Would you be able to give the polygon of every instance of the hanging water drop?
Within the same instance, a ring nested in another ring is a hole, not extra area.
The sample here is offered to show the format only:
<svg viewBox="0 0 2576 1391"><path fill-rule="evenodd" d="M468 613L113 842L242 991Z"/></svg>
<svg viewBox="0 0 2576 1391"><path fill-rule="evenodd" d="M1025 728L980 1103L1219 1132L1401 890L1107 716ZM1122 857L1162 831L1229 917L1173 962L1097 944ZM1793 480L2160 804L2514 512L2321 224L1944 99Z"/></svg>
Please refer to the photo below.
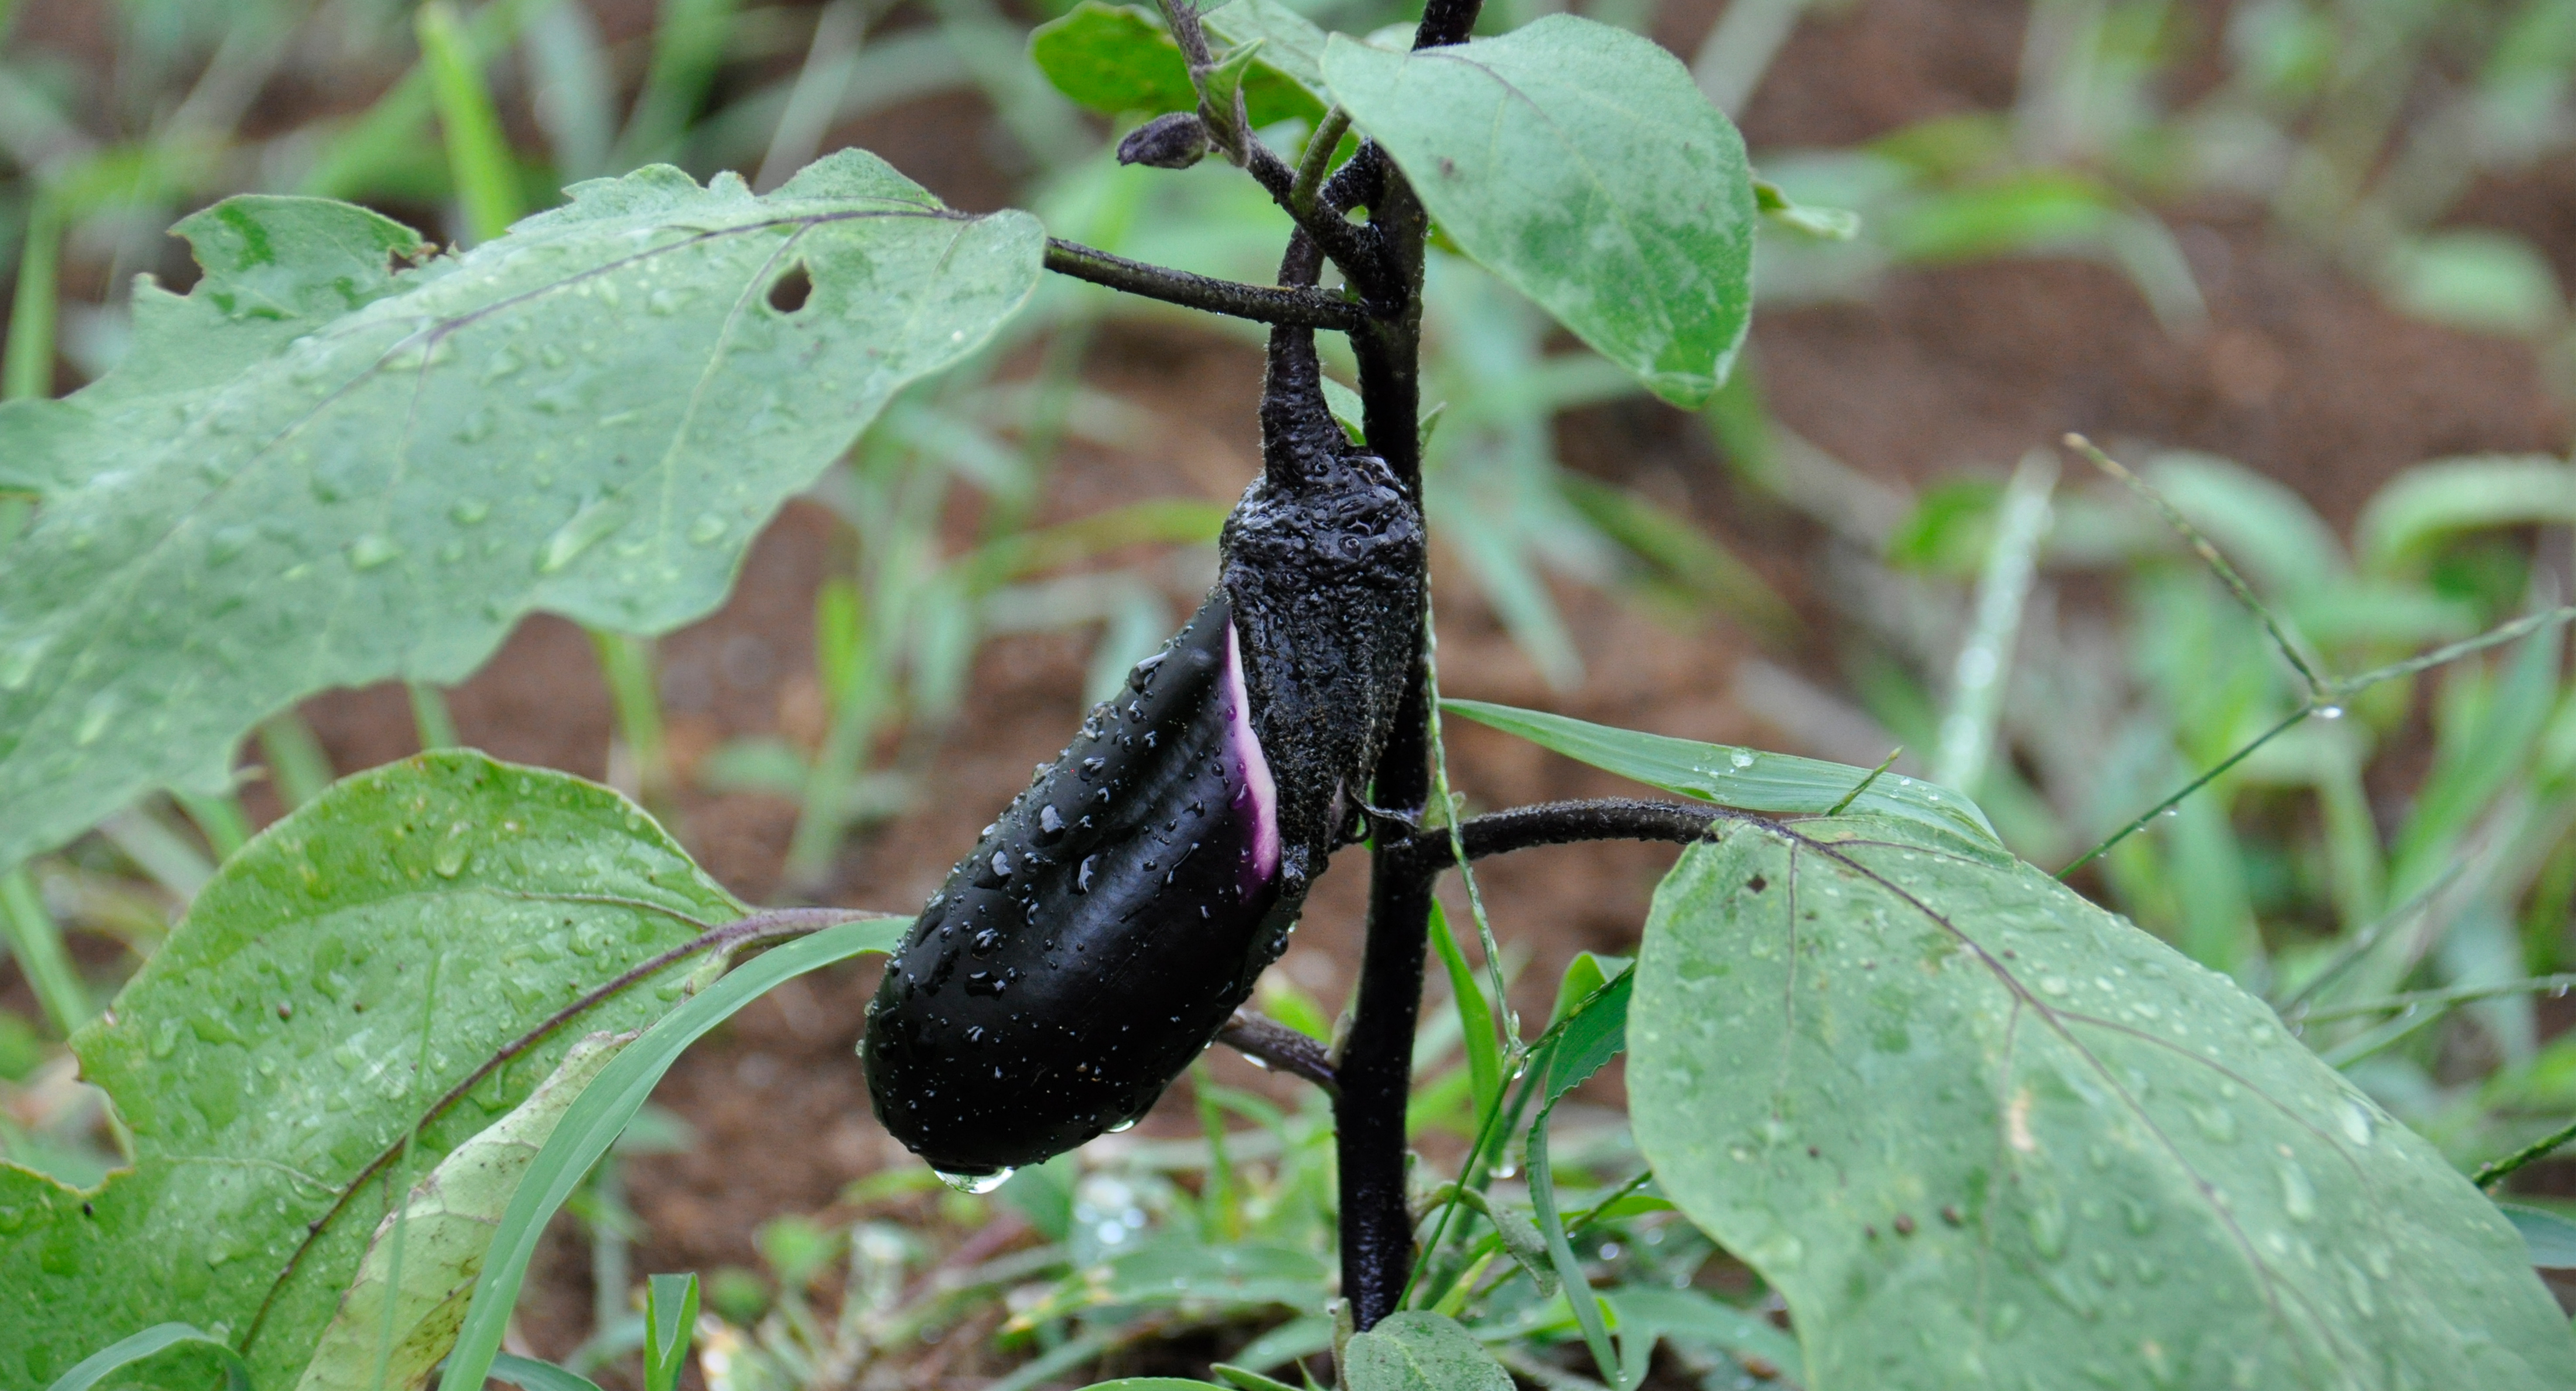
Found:
<svg viewBox="0 0 2576 1391"><path fill-rule="evenodd" d="M2344 716L2345 712L2341 706L2329 704L2318 708L2315 713L2318 718L2326 720L2339 720Z"/></svg>
<svg viewBox="0 0 2576 1391"><path fill-rule="evenodd" d="M962 1174L933 1170L935 1176L949 1188L971 1195L984 1195L996 1191L1012 1177L1015 1170L1006 1167L984 1174Z"/></svg>

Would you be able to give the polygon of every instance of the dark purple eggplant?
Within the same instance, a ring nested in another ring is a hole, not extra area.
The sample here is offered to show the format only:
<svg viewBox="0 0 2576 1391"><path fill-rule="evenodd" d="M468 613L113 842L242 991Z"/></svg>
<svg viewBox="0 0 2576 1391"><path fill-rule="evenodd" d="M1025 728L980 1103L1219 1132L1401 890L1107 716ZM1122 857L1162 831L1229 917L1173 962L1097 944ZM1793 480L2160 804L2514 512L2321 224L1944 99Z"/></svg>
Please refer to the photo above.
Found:
<svg viewBox="0 0 2576 1391"><path fill-rule="evenodd" d="M1424 593L1421 514L1382 461L1353 446L1323 408L1310 331L1275 333L1263 410L1265 467L1224 528L1220 584L1181 633L1136 668L1123 695L1094 709L1071 745L997 819L928 904L887 968L861 1045L873 1106L890 1133L946 1175L989 1175L1047 1158L1135 1120L1212 1040L1283 948L1311 882L1352 827L1413 669Z"/></svg>

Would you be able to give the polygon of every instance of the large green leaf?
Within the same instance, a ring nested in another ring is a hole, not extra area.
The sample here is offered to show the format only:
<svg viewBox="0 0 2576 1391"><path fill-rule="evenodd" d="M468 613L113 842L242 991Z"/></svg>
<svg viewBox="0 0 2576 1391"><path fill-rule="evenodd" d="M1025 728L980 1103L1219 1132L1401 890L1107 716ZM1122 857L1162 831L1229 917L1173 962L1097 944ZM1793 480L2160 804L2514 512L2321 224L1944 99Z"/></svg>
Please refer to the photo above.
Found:
<svg viewBox="0 0 2576 1391"><path fill-rule="evenodd" d="M1819 815L1839 809L1894 818L1951 839L1953 848L2002 860L2005 852L1982 812L1970 799L1939 785L1905 776L1750 748L1708 744L1611 727L1544 712L1467 700L1442 700L1441 711L1509 733L1622 777L1738 810L1784 815Z"/></svg>
<svg viewBox="0 0 2576 1391"><path fill-rule="evenodd" d="M1044 239L1028 215L959 216L872 157L853 151L827 158L764 198L727 174L705 189L668 167L575 187L572 202L472 251L387 275L410 234L356 208L308 199L237 198L181 223L208 269L186 300L138 289L136 361L70 398L0 408L0 454L11 477L46 490L37 518L0 573L0 866L62 841L155 784L221 788L241 733L310 691L393 676L452 682L478 666L522 614L539 608L623 632L663 631L714 608L764 519L846 447L895 389L970 352L1029 297Z"/></svg>
<svg viewBox="0 0 2576 1391"><path fill-rule="evenodd" d="M434 1101L551 1013L602 983L741 911L645 814L610 791L571 777L448 750L352 777L267 831L223 866L161 949L74 1044L86 1076L106 1091L133 1134L135 1165L83 1193L19 1167L0 1170L0 1387L35 1388L114 1340L165 1320L186 1320L240 1343L272 1288L285 1279L248 1355L262 1387L292 1385L356 1270L377 1219L445 1153L519 1104L565 1054L565 1031L499 1068L419 1132L408 1154L365 1188L297 1258L308 1228L376 1157L410 1133ZM577 1030L634 1028L661 1014L684 985L685 963L581 1015ZM177 1354L145 1371L153 1383L198 1391L200 1379Z"/></svg>
<svg viewBox="0 0 2576 1391"><path fill-rule="evenodd" d="M1321 66L1331 94L1393 157L1456 246L1546 308L1594 349L1632 372L1663 399L1693 409L1707 400L1728 372L1748 326L1755 196L1741 136L1699 90L1681 63L1647 38L1573 15L1551 15L1501 37L1400 55L1338 34L1328 41Z"/></svg>
<svg viewBox="0 0 2576 1391"><path fill-rule="evenodd" d="M1083 0L1068 13L1035 29L1030 38L1030 56L1058 90L1081 106L1109 115L1197 110L1198 98L1179 48L1156 15L1140 7ZM1217 42L1238 46L1258 40L1263 43L1242 83L1247 113L1255 128L1292 118L1314 124L1326 109L1319 63L1326 35L1309 20L1274 0L1236 0L1204 12L1202 24Z"/></svg>
<svg viewBox="0 0 2576 1391"><path fill-rule="evenodd" d="M1664 1191L1709 1233L1753 1265L1786 1296L1816 1391L1934 1387L2562 1387L2576 1383L2576 1345L2512 1226L2435 1152L2290 1037L2265 1005L2032 868L1957 857L1903 822L1858 818L1797 824L1733 823L1716 844L1692 848L1659 890L1639 960L1628 1072L1633 1127Z"/></svg>

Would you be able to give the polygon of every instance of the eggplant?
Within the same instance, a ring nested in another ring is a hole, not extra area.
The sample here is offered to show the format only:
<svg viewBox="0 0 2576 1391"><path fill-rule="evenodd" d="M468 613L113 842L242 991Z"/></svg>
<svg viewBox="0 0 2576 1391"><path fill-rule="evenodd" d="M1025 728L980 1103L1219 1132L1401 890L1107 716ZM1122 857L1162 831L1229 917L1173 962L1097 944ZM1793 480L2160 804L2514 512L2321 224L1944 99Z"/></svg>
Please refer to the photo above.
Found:
<svg viewBox="0 0 2576 1391"><path fill-rule="evenodd" d="M1123 695L1092 710L1075 739L987 829L929 902L888 964L860 1045L874 1110L888 1130L943 1174L970 1187L1132 1123L1214 1038L1284 948L1311 883L1353 826L1419 655L1425 541L1418 504L1383 461L1352 444L1325 410L1309 330L1274 331L1263 409L1264 466L1222 531L1220 581L1184 629L1134 669Z"/></svg>

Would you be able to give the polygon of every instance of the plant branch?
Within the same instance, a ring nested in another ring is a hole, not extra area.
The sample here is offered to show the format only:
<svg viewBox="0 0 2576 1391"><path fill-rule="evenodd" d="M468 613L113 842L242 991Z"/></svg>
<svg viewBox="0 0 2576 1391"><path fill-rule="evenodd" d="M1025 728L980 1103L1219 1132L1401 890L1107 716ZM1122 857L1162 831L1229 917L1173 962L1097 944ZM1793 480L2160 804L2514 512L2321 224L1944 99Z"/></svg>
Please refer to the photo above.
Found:
<svg viewBox="0 0 2576 1391"><path fill-rule="evenodd" d="M1155 300L1268 324L1353 331L1364 320L1360 307L1347 300L1312 289L1258 286L1208 277L1133 260L1059 238L1050 238L1045 257L1046 268L1072 277Z"/></svg>
<svg viewBox="0 0 2576 1391"><path fill-rule="evenodd" d="M1319 207L1317 199L1330 165L1332 156L1351 123L1348 112L1337 104L1327 112L1308 141L1288 196L1289 209L1302 220Z"/></svg>
<svg viewBox="0 0 2576 1391"><path fill-rule="evenodd" d="M2576 1138L2576 1121L2509 1155L2481 1166L2473 1176L2473 1183L2481 1189L2486 1189L2520 1169L2547 1157Z"/></svg>
<svg viewBox="0 0 2576 1391"><path fill-rule="evenodd" d="M1460 44L1467 40L1480 14L1481 0L1428 0L1423 16L1417 27L1413 48L1420 49Z"/></svg>
<svg viewBox="0 0 2576 1391"><path fill-rule="evenodd" d="M691 941L661 952L575 999L498 1050L429 1105L415 1123L382 1150L340 1189L328 1210L307 1223L306 1235L291 1254L247 1327L239 1347L246 1354L258 1336L273 1305L314 1243L365 1186L401 1157L419 1132L437 1120L496 1070L527 1052L580 1014L685 959L711 951L729 951L755 943L801 936L844 922L877 915L844 909L792 908L758 913L706 931ZM695 919L640 901L633 906L654 909L694 924Z"/></svg>
<svg viewBox="0 0 2576 1391"><path fill-rule="evenodd" d="M1310 1080L1330 1095L1339 1095L1339 1082L1325 1048L1307 1035L1251 1010L1237 1010L1216 1039L1264 1065Z"/></svg>
<svg viewBox="0 0 2576 1391"><path fill-rule="evenodd" d="M1384 240L1374 234L1374 227L1355 224L1325 200L1310 196L1301 201L1298 195L1304 164L1317 162L1311 149L1298 170L1290 167L1259 141L1247 134L1243 149L1243 166L1282 209L1297 221L1370 301L1383 304L1398 300L1400 283L1384 256ZM1321 160L1328 163L1331 146L1325 146Z"/></svg>
<svg viewBox="0 0 2576 1391"><path fill-rule="evenodd" d="M1470 861L1540 846L1615 839L1688 843L1705 838L1712 824L1729 813L1714 805L1674 803L1640 799L1597 799L1536 804L1467 819L1458 825L1456 839ZM1436 874L1457 862L1448 827L1415 830L1381 852L1393 863L1423 874Z"/></svg>

